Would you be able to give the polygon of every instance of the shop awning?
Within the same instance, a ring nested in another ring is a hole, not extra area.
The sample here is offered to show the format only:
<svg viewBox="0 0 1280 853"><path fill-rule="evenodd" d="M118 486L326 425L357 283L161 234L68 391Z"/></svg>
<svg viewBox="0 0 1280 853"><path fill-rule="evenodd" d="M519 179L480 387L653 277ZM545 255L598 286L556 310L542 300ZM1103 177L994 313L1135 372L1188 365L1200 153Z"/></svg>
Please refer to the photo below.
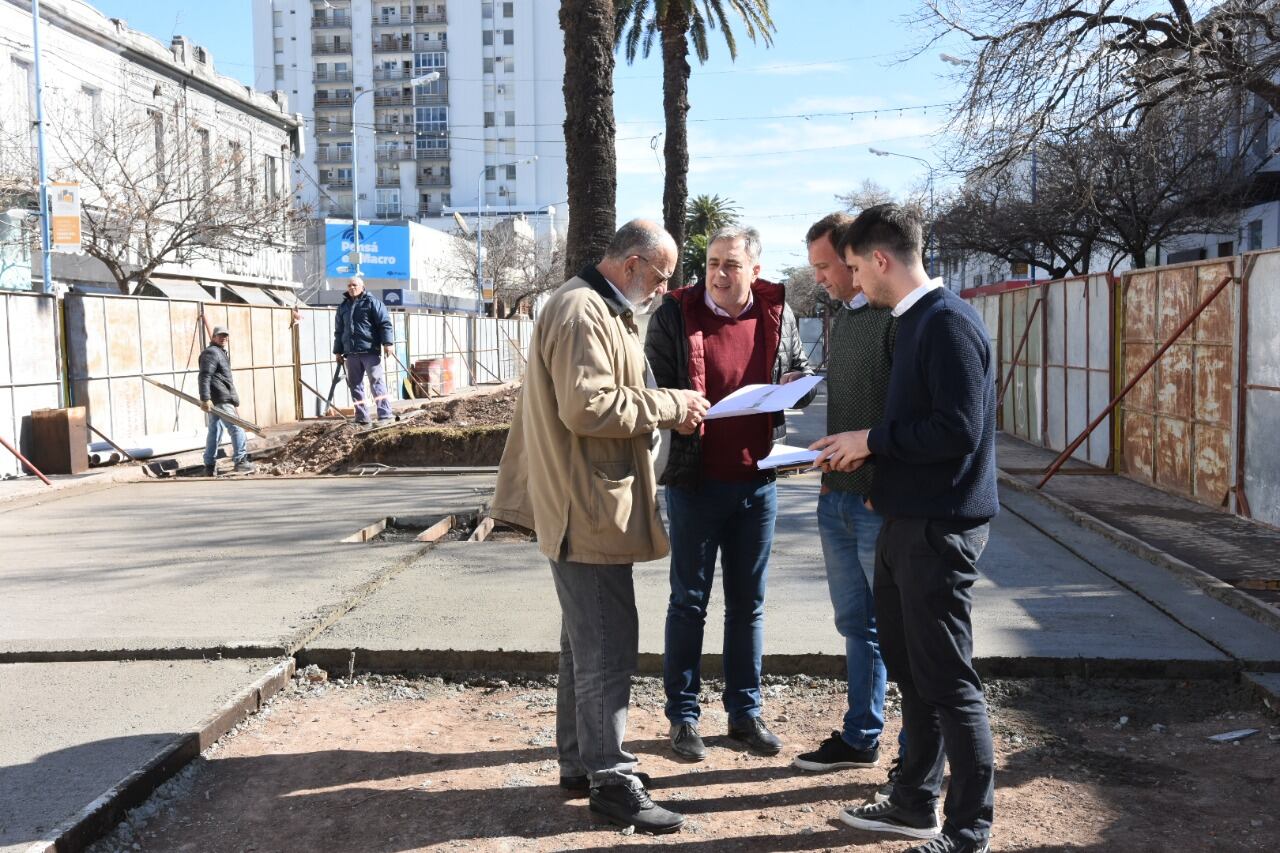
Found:
<svg viewBox="0 0 1280 853"><path fill-rule="evenodd" d="M197 282L187 279L173 279L153 276L147 281L150 285L158 290L165 296L174 300L182 300L206 302L212 300L211 295Z"/></svg>
<svg viewBox="0 0 1280 853"><path fill-rule="evenodd" d="M250 305L259 305L273 307L279 307L277 302L270 297L261 289L255 286L249 285L228 283L224 282L222 286L237 295Z"/></svg>

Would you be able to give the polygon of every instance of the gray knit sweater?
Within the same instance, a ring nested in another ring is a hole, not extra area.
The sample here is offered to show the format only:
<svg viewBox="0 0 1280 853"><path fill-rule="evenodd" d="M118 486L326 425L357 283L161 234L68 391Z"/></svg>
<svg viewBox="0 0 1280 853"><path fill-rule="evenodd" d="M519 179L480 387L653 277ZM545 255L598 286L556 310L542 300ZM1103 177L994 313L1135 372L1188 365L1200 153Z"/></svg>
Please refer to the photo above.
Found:
<svg viewBox="0 0 1280 853"><path fill-rule="evenodd" d="M891 310L875 308L865 305L852 310L841 304L832 316L829 333L826 384L828 434L871 428L880 424L884 412L885 396L889 379L896 326ZM870 493L875 463L869 461L852 473L836 472L824 473L822 483L832 490L866 495Z"/></svg>

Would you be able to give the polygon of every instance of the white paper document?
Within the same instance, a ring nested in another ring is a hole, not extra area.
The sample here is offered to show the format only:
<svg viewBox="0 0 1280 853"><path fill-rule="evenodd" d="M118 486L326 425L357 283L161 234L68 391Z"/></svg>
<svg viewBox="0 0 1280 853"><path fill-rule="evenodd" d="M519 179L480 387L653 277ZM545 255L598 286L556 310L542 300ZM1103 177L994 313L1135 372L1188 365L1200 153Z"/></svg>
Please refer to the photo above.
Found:
<svg viewBox="0 0 1280 853"><path fill-rule="evenodd" d="M757 461L757 468L763 470L767 469L806 466L810 466L821 452L782 444L775 444L768 456Z"/></svg>
<svg viewBox="0 0 1280 853"><path fill-rule="evenodd" d="M814 375L801 378L783 385L747 385L733 392L711 407L705 416L705 420L778 412L792 407L823 380L822 376Z"/></svg>

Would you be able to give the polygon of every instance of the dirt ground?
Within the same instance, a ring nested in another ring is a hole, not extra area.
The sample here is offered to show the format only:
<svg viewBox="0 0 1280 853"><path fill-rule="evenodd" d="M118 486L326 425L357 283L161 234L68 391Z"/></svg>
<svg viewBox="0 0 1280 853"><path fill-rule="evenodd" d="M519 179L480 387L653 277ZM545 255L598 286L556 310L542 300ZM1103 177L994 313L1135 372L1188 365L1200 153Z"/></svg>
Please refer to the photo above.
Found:
<svg viewBox="0 0 1280 853"><path fill-rule="evenodd" d="M498 464L514 409L519 386L504 386L495 390L486 390L422 404L401 412L401 421L389 428L366 431L344 422L324 421L308 425L259 465L259 475L272 476L343 472L353 465L376 463L397 466L465 466Z"/></svg>
<svg viewBox="0 0 1280 853"><path fill-rule="evenodd" d="M792 756L816 745L837 724L843 704L843 683L799 677L769 681L764 717L787 744L779 757L759 759L727 742L714 684L703 697L703 726L711 756L701 764L681 763L667 750L660 681L636 679L627 744L655 780L655 799L689 816L683 831L670 836L638 836L592 818L584 799L570 799L556 786L554 677L535 681L411 679L370 676L332 683L310 682L303 673L289 689L157 793L94 851L483 851L604 851L633 846L662 846L694 851L904 850L911 842L855 831L837 820L843 805L867 798L884 779L886 767L806 775L787 767ZM1257 700L1242 690L1222 683L1047 681L992 682L989 688L998 765L993 851L1275 851L1280 783L1280 727ZM1261 731L1238 743L1214 743L1207 736L1250 727ZM885 742L893 742L900 724L892 696Z"/></svg>

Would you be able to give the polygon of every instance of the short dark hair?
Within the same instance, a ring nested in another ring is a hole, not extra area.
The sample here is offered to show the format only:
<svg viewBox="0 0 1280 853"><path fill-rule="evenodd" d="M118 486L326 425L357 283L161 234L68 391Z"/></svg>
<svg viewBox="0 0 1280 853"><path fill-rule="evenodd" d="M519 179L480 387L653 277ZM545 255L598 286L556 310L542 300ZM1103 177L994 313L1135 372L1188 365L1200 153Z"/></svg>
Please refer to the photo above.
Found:
<svg viewBox="0 0 1280 853"><path fill-rule="evenodd" d="M855 255L866 256L870 251L878 249L892 254L905 263L922 260L923 229L920 217L914 211L894 203L887 203L866 208L841 232L836 249L841 256L851 250Z"/></svg>
<svg viewBox="0 0 1280 853"><path fill-rule="evenodd" d="M833 246L835 246L839 237L839 233L849 224L853 222L853 217L844 212L836 212L827 215L812 225L806 234L805 241L808 246L828 235Z"/></svg>

